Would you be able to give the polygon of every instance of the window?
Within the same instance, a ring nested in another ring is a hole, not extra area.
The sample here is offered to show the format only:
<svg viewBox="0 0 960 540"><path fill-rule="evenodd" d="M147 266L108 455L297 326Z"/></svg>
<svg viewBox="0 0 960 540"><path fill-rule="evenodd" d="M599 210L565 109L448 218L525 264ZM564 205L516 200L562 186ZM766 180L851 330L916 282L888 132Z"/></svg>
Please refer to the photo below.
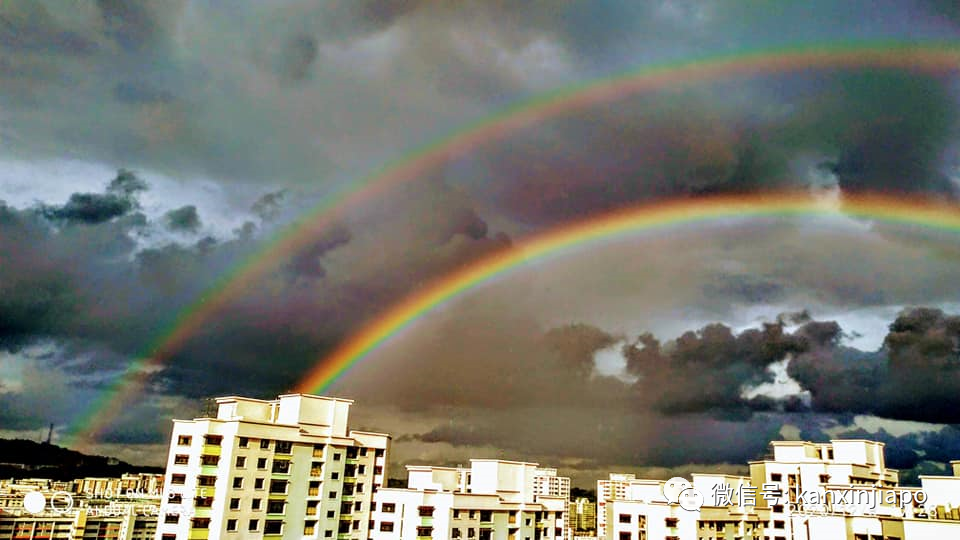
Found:
<svg viewBox="0 0 960 540"><path fill-rule="evenodd" d="M822 474L818 476L821 483L829 483L830 479L830 475L828 474Z"/></svg>
<svg viewBox="0 0 960 540"><path fill-rule="evenodd" d="M246 448L248 447L249 439L248 437L239 437L238 442L238 446L241 448Z"/></svg>
<svg viewBox="0 0 960 540"><path fill-rule="evenodd" d="M352 526L353 530L359 530L359 526L360 522L359 520L354 520Z"/></svg>
<svg viewBox="0 0 960 540"><path fill-rule="evenodd" d="M632 533L628 532L620 532L619 535L619 540L631 540L632 538Z"/></svg>
<svg viewBox="0 0 960 540"><path fill-rule="evenodd" d="M292 450L292 441L285 441L277 440L275 446L275 453L282 454L290 454Z"/></svg>
<svg viewBox="0 0 960 540"><path fill-rule="evenodd" d="M678 525L678 518L670 517L666 518L665 519L665 526L668 527L677 527Z"/></svg>
<svg viewBox="0 0 960 540"><path fill-rule="evenodd" d="M460 513L459 509L453 509L452 512L452 517L455 519L459 518L459 513Z"/></svg>
<svg viewBox="0 0 960 540"><path fill-rule="evenodd" d="M311 536L315 533L315 529L316 521L306 521L304 525L304 536Z"/></svg>
<svg viewBox="0 0 960 540"><path fill-rule="evenodd" d="M426 526L417 526L417 537L424 536L428 537L432 536L432 527Z"/></svg>
<svg viewBox="0 0 960 540"><path fill-rule="evenodd" d="M230 499L229 508L231 510L238 510L240 507L240 498L232 498Z"/></svg>
<svg viewBox="0 0 960 540"><path fill-rule="evenodd" d="M210 508L212 505L214 499L211 495L207 497L195 497L195 506L198 508Z"/></svg>
<svg viewBox="0 0 960 540"><path fill-rule="evenodd" d="M179 454L175 456L174 464L179 465L184 465L188 464L189 460L189 456L187 455L183 455Z"/></svg>
<svg viewBox="0 0 960 540"><path fill-rule="evenodd" d="M328 494L328 498L332 499L336 499L337 497L337 492L335 491L330 491Z"/></svg>
<svg viewBox="0 0 960 540"><path fill-rule="evenodd" d="M348 484L344 485L342 490L344 495L353 495L354 493L355 485L353 484Z"/></svg>
<svg viewBox="0 0 960 540"><path fill-rule="evenodd" d="M170 524L174 524L179 523L179 518L180 518L179 514L166 514L164 519L164 523Z"/></svg>
<svg viewBox="0 0 960 540"><path fill-rule="evenodd" d="M267 509L267 513L274 514L280 514L284 513L285 507L285 501L281 500L272 500L268 502Z"/></svg>
<svg viewBox="0 0 960 540"><path fill-rule="evenodd" d="M347 501L342 503L340 509L341 514L350 514L352 510L352 505L351 503Z"/></svg>
<svg viewBox="0 0 960 540"><path fill-rule="evenodd" d="M171 484L179 485L183 485L185 483L186 475L184 474L173 474L171 478Z"/></svg>
<svg viewBox="0 0 960 540"><path fill-rule="evenodd" d="M235 477L233 480L233 489L242 489L243 483L243 478L241 477Z"/></svg>
<svg viewBox="0 0 960 540"><path fill-rule="evenodd" d="M776 513L781 513L785 510L784 509L783 505L775 505L772 507L772 511Z"/></svg>
<svg viewBox="0 0 960 540"><path fill-rule="evenodd" d="M778 529L783 529L785 525L785 521L783 520L775 520L773 523L773 528Z"/></svg>
<svg viewBox="0 0 960 540"><path fill-rule="evenodd" d="M487 522L492 521L492 511L486 510L481 510L480 513L480 521L483 522Z"/></svg>
<svg viewBox="0 0 960 540"><path fill-rule="evenodd" d="M368 448L364 447L360 449L360 455L363 456L367 456L368 452Z"/></svg>
<svg viewBox="0 0 960 540"><path fill-rule="evenodd" d="M451 532L451 537L454 538L461 538L461 530L458 528L453 528Z"/></svg>
<svg viewBox="0 0 960 540"><path fill-rule="evenodd" d="M236 468L245 468L246 457L242 456L238 456L236 459L236 463L235 464Z"/></svg>
<svg viewBox="0 0 960 540"><path fill-rule="evenodd" d="M336 461L340 461L342 456L341 453L334 453L333 460Z"/></svg>
<svg viewBox="0 0 960 540"><path fill-rule="evenodd" d="M219 460L219 456L213 455L201 455L201 465L208 466L214 466L218 464Z"/></svg>
<svg viewBox="0 0 960 540"><path fill-rule="evenodd" d="M377 507L377 505L376 501L372 501L370 504L370 511L376 511Z"/></svg>
<svg viewBox="0 0 960 540"><path fill-rule="evenodd" d="M258 458L257 465L258 470L262 470L266 469L267 462L267 458Z"/></svg>
<svg viewBox="0 0 960 540"><path fill-rule="evenodd" d="M770 477L772 482L778 482L782 480L782 475L778 473L772 473Z"/></svg>
<svg viewBox="0 0 960 540"><path fill-rule="evenodd" d="M209 529L210 518L193 518L191 521L193 528L198 529Z"/></svg>
<svg viewBox="0 0 960 540"><path fill-rule="evenodd" d="M310 481L308 491L308 496L319 496L320 481Z"/></svg>
<svg viewBox="0 0 960 540"><path fill-rule="evenodd" d="M163 534L161 538L163 539L161 540L176 540L176 534Z"/></svg>
<svg viewBox="0 0 960 540"><path fill-rule="evenodd" d="M322 444L314 444L313 451L313 457L322 457L324 449L324 445Z"/></svg>
<svg viewBox="0 0 960 540"><path fill-rule="evenodd" d="M381 511L384 513L394 513L395 511L395 503L383 503Z"/></svg>
<svg viewBox="0 0 960 540"><path fill-rule="evenodd" d="M346 451L346 457L349 459L356 459L358 455L358 448L356 447L349 447Z"/></svg>
<svg viewBox="0 0 960 540"><path fill-rule="evenodd" d="M286 460L274 460L272 467L272 473L285 474L289 473L290 461Z"/></svg>
<svg viewBox="0 0 960 540"><path fill-rule="evenodd" d="M379 530L382 532L391 532L394 530L394 526L393 522L381 522Z"/></svg>
<svg viewBox="0 0 960 540"><path fill-rule="evenodd" d="M333 535L333 531L331 530L326 530L324 533L324 537L327 538L332 537Z"/></svg>
<svg viewBox="0 0 960 540"><path fill-rule="evenodd" d="M310 476L315 477L322 477L322 472L323 462L312 462L310 472Z"/></svg>
<svg viewBox="0 0 960 540"><path fill-rule="evenodd" d="M238 520L236 519L228 519L227 521L226 530L230 532L232 532L237 531L238 525Z"/></svg>
<svg viewBox="0 0 960 540"><path fill-rule="evenodd" d="M358 512L361 511L362 507L362 503L360 501L356 501L358 502L355 502L353 510Z"/></svg>
<svg viewBox="0 0 960 540"><path fill-rule="evenodd" d="M199 487L200 486L214 486L216 482L216 476L210 475L201 475L197 477Z"/></svg>
<svg viewBox="0 0 960 540"><path fill-rule="evenodd" d="M356 465L350 464L349 464L344 467L344 473L345 477L352 477L356 475Z"/></svg>
<svg viewBox="0 0 960 540"><path fill-rule="evenodd" d="M271 440L267 439L262 439L260 442L260 448L263 449L269 449Z"/></svg>
<svg viewBox="0 0 960 540"><path fill-rule="evenodd" d="M339 473L337 472L332 472L331 476L332 477L330 478L335 480L339 478Z"/></svg>
<svg viewBox="0 0 960 540"><path fill-rule="evenodd" d="M257 511L255 510L260 510L262 506L262 499L258 498L256 498L251 500L251 509Z"/></svg>
<svg viewBox="0 0 960 540"><path fill-rule="evenodd" d="M424 517L432 517L434 512L434 506L419 506L418 509L419 516Z"/></svg>
<svg viewBox="0 0 960 540"><path fill-rule="evenodd" d="M255 480L254 489L261 490L264 488L264 479L262 478L258 478L256 479Z"/></svg>
<svg viewBox="0 0 960 540"><path fill-rule="evenodd" d="M285 480L275 480L271 480L269 491L269 493L274 494L284 494L287 490L287 486L288 482Z"/></svg>
<svg viewBox="0 0 960 540"><path fill-rule="evenodd" d="M376 449L375 452L375 457L383 457L385 452L384 449Z"/></svg>
<svg viewBox="0 0 960 540"><path fill-rule="evenodd" d="M192 441L192 437L190 436L182 435L178 437L178 445L183 446L187 446L191 445Z"/></svg>
<svg viewBox="0 0 960 540"><path fill-rule="evenodd" d="M327 518L334 518L336 513L334 510L328 510L327 513Z"/></svg>
<svg viewBox="0 0 960 540"><path fill-rule="evenodd" d="M357 473L360 475L364 475L365 473L365 465L359 465L358 468Z"/></svg>
<svg viewBox="0 0 960 540"><path fill-rule="evenodd" d="M619 522L622 523L631 523L632 521L632 516L629 514L619 514Z"/></svg>
<svg viewBox="0 0 960 540"><path fill-rule="evenodd" d="M374 470L374 474L377 475L378 475L382 474L383 470L383 467L381 466L375 466Z"/></svg>
<svg viewBox="0 0 960 540"><path fill-rule="evenodd" d="M219 446L222 441L222 436L218 435L204 435L204 445L212 445Z"/></svg>
<svg viewBox="0 0 960 540"><path fill-rule="evenodd" d="M182 504L182 494L172 493L168 496L168 502L171 504Z"/></svg>
<svg viewBox="0 0 960 540"><path fill-rule="evenodd" d="M470 528L466 531L468 531L468 535L467 533L468 538L474 538L476 535L476 529L472 528Z"/></svg>
<svg viewBox="0 0 960 540"><path fill-rule="evenodd" d="M249 519L248 530L251 531L257 531L259 527L259 520L257 519L251 519L250 521Z"/></svg>
<svg viewBox="0 0 960 540"><path fill-rule="evenodd" d="M283 520L266 520L264 528L264 534L282 534L283 524Z"/></svg>

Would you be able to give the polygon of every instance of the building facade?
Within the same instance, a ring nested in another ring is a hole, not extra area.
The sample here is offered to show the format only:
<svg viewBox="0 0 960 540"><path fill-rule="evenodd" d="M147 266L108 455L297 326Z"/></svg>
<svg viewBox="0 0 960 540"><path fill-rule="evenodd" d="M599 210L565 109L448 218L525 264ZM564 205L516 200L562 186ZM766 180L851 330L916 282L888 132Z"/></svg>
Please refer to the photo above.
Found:
<svg viewBox="0 0 960 540"><path fill-rule="evenodd" d="M217 417L175 421L173 429L156 536L157 540L338 538L342 539L367 539L373 496L385 482L390 435L351 430L347 427L351 400L291 393L268 401L237 397L218 398Z"/></svg>
<svg viewBox="0 0 960 540"><path fill-rule="evenodd" d="M898 486L898 472L885 466L883 443L861 440L836 440L829 443L778 441L771 443L772 452L767 458L750 463L750 477L694 473L690 486L702 499L702 505L685 509L675 500L667 501L661 481L618 478L625 485L603 492L614 496L605 501L605 532L600 538L623 540L714 540L738 538L744 540L921 540L960 538L960 476L920 476L921 487Z"/></svg>
<svg viewBox="0 0 960 540"><path fill-rule="evenodd" d="M45 512L33 514L20 510L15 511L7 510L0 514L0 540L99 540L103 539L118 540L152 540L156 532L157 517L155 512L144 512L130 504L121 508L113 508L109 510L93 508L80 508L62 512Z"/></svg>
<svg viewBox="0 0 960 540"><path fill-rule="evenodd" d="M574 532L574 536L578 536L578 533L595 533L597 526L596 503L584 498L579 498L574 501L571 501L568 506L569 525Z"/></svg>
<svg viewBox="0 0 960 540"><path fill-rule="evenodd" d="M371 538L379 540L454 539L479 540L562 540L568 532L564 517L569 499L569 478L556 476L555 469L538 469L536 463L474 459L469 468L408 466L408 488L380 489L376 508L373 513Z"/></svg>

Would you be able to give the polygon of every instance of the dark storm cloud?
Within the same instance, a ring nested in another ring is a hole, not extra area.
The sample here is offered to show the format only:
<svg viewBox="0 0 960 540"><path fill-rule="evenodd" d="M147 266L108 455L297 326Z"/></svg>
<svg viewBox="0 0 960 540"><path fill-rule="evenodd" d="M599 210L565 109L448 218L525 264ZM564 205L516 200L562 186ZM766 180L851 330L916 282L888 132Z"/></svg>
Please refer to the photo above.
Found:
<svg viewBox="0 0 960 540"><path fill-rule="evenodd" d="M179 231L194 232L200 228L201 222L197 209L195 205L188 205L180 208L168 211L165 215L168 228L175 231Z"/></svg>
<svg viewBox="0 0 960 540"><path fill-rule="evenodd" d="M702 286L704 294L707 298L720 297L746 303L772 303L782 298L786 292L783 286L775 281L748 275L722 275L715 281Z"/></svg>

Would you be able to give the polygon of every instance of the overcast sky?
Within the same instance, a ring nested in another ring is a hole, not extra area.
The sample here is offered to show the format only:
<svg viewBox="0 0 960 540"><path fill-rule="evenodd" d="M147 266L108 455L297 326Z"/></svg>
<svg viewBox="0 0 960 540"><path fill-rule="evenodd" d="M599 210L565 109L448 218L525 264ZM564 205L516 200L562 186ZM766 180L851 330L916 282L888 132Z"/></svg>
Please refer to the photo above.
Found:
<svg viewBox="0 0 960 540"><path fill-rule="evenodd" d="M955 201L959 193L958 72L845 66L710 80L594 103L500 136L340 213L338 218L206 320L147 379L141 395L97 434L89 449L141 463L162 463L173 418L193 418L205 397L232 394L269 398L289 390L325 355L389 306L454 270L543 231L628 206L727 193L797 190L837 205L836 218L746 221L675 228L574 250L515 271L426 315L337 381L330 393L355 399L354 426L393 433L395 463L458 464L473 456L527 459L558 467L582 486L613 469L657 476L693 470L740 470L775 438L872 437L887 442L890 465L917 472L960 457L960 241L955 234L881 224L843 216L843 198L867 192ZM645 2L320 0L259 2L77 0L0 2L0 436L37 438L52 421L59 439L83 430L96 402L168 332L179 316L279 232L345 186L429 143L542 93L655 65L773 48L846 42L960 42L960 12L952 1L871 1L779 3L668 0Z"/></svg>

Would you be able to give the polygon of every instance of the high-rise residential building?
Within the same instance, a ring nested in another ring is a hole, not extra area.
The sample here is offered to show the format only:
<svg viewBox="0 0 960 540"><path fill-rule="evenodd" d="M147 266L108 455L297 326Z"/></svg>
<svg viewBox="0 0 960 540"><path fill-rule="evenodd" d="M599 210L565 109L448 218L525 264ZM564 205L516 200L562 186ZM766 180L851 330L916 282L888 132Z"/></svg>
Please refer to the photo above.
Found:
<svg viewBox="0 0 960 540"><path fill-rule="evenodd" d="M596 515L596 503L584 498L579 498L574 501L571 501L568 506L569 526L574 531L574 535L579 532L587 533L596 531L597 516Z"/></svg>
<svg viewBox="0 0 960 540"><path fill-rule="evenodd" d="M538 469L537 463L481 459L473 459L469 468L408 466L408 487L382 489L378 494L377 507L373 513L371 538L379 540L455 539L476 540L498 540L517 539L562 540L567 532L564 516L569 498L569 478L557 477L554 469ZM564 488L567 492L566 497L559 494Z"/></svg>
<svg viewBox="0 0 960 540"><path fill-rule="evenodd" d="M312 538L367 539L374 494L385 483L390 435L348 429L350 400L301 394L288 394L271 401L229 396L217 399L217 417L174 420L156 540L251 539L293 539Z"/></svg>
<svg viewBox="0 0 960 540"><path fill-rule="evenodd" d="M570 493L571 481L569 477L557 476L557 468L537 468L534 479L534 490L537 495L556 497L561 498L569 502L570 498ZM569 513L569 505L565 505L562 518L566 528L564 538L568 540L572 538L573 530L570 526Z"/></svg>
<svg viewBox="0 0 960 540"><path fill-rule="evenodd" d="M616 499L624 499L628 490L629 486L637 481L635 474L619 473L610 473L607 479L598 480L597 485L597 507L596 511L597 519L597 531L598 537L603 538L606 533L606 508L607 502Z"/></svg>

